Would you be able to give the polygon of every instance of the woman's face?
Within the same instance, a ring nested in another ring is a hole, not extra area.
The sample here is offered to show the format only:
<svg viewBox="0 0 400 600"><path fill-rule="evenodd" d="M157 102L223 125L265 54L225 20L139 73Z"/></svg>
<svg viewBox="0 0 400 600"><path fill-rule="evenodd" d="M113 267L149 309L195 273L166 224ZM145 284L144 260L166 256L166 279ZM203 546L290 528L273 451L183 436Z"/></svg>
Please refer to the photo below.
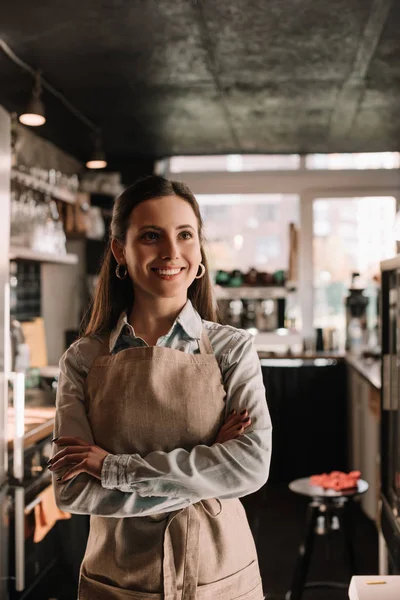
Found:
<svg viewBox="0 0 400 600"><path fill-rule="evenodd" d="M113 252L118 262L126 264L136 293L143 292L147 295L169 298L180 297L183 303L187 298L187 290L196 276L201 260L201 253L197 218L190 204L178 196L173 195L165 197L151 199L143 202L134 208L131 214L129 227L127 231L126 242L123 247L113 240Z"/></svg>

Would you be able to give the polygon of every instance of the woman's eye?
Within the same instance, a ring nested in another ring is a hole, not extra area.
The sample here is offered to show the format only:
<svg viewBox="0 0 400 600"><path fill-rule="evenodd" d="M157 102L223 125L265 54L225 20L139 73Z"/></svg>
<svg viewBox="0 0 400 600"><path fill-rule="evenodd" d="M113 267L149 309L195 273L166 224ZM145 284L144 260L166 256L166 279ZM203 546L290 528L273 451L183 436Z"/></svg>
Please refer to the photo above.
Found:
<svg viewBox="0 0 400 600"><path fill-rule="evenodd" d="M145 233L144 233L141 238L142 239L146 241L153 241L159 238L159 234L153 231L149 231Z"/></svg>
<svg viewBox="0 0 400 600"><path fill-rule="evenodd" d="M179 235L185 240L191 239L193 236L194 235L190 232L188 231L184 231Z"/></svg>

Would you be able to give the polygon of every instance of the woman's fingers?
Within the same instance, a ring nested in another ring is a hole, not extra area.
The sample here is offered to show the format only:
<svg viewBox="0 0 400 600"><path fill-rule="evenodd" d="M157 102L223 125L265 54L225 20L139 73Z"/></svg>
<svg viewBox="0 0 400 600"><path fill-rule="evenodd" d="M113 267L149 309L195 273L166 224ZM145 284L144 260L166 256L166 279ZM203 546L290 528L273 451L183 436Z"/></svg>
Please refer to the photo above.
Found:
<svg viewBox="0 0 400 600"><path fill-rule="evenodd" d="M242 413L239 415L237 415L233 418L225 422L221 428L221 432L223 429L224 431L237 426L244 422L248 417L249 419L247 411L244 414Z"/></svg>
<svg viewBox="0 0 400 600"><path fill-rule="evenodd" d="M57 471L57 470L68 466L72 464L79 463L87 456L81 452L78 453L73 453L67 454L63 457L51 463L48 468L52 471Z"/></svg>
<svg viewBox="0 0 400 600"><path fill-rule="evenodd" d="M78 446L70 445L72 446L67 446L55 454L49 461L49 463L53 465L56 462L60 459L69 454L84 453L88 451L88 446Z"/></svg>
<svg viewBox="0 0 400 600"><path fill-rule="evenodd" d="M108 452L98 446L84 442L84 445L73 445L67 446L60 450L49 462L49 469L56 470L65 467L69 468L68 472L60 478L57 478L57 481L71 479L80 473L85 472L100 480L101 478L102 466ZM62 438L65 439L73 440L76 444L77 441L84 441L77 438Z"/></svg>
<svg viewBox="0 0 400 600"><path fill-rule="evenodd" d="M236 411L230 413L222 427L229 427L235 424L235 423L239 423L245 418L249 415L246 409L239 414L236 413Z"/></svg>
<svg viewBox="0 0 400 600"><path fill-rule="evenodd" d="M85 461L81 461L83 462L78 463L75 465L61 477L57 478L57 482L64 483L82 473L87 472L86 468L86 464Z"/></svg>
<svg viewBox="0 0 400 600"><path fill-rule="evenodd" d="M245 420L242 419L238 422L227 424L221 429L216 439L216 443L223 443L232 439L236 439L237 438L244 433L247 428L251 425L251 420L249 417L245 417Z"/></svg>
<svg viewBox="0 0 400 600"><path fill-rule="evenodd" d="M248 416L245 421L242 420L241 422L237 423L230 427L225 430L224 433L229 435L238 433L238 434L242 433L248 428L251 423L251 420Z"/></svg>

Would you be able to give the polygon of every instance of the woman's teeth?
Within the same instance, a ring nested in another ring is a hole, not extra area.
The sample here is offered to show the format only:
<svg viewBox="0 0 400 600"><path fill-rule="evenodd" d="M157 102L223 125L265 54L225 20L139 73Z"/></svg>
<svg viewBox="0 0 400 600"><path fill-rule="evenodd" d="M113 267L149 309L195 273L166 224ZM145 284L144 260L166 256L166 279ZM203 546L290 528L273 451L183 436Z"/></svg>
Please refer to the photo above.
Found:
<svg viewBox="0 0 400 600"><path fill-rule="evenodd" d="M181 270L181 268L177 268L179 269L152 269L160 275L171 276L178 274Z"/></svg>

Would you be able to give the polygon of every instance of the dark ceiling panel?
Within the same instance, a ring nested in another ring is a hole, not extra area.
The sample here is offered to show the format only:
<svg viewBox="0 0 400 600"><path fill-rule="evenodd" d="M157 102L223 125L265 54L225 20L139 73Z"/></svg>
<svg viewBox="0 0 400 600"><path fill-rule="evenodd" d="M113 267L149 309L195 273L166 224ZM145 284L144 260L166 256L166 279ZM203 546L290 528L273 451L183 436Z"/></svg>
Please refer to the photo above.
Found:
<svg viewBox="0 0 400 600"><path fill-rule="evenodd" d="M216 56L222 79L228 83L241 82L260 84L272 81L297 81L340 80L346 76L357 49L359 39L369 15L370 0L335 0L335 2L308 0L268 0L253 0L249 2L233 2L229 0L202 0L207 27L215 47Z"/></svg>
<svg viewBox="0 0 400 600"><path fill-rule="evenodd" d="M400 87L400 45L398 30L400 3L395 0L253 0L71 0L20 0L9 4L0 35L23 60L44 72L44 76L90 119L101 127L107 152L111 159L124 161L136 156L151 157L178 154L249 152L378 151L400 149L400 117L398 108ZM55 99L44 93L49 122L37 132L83 160L90 151L90 132ZM0 102L9 110L21 111L30 93L32 79L0 53Z"/></svg>
<svg viewBox="0 0 400 600"><path fill-rule="evenodd" d="M399 40L400 12L400 2L397 0L393 0L390 11L384 27L380 41L370 65L367 76L368 80L385 82L388 91L394 90L398 95L400 91L400 44Z"/></svg>

